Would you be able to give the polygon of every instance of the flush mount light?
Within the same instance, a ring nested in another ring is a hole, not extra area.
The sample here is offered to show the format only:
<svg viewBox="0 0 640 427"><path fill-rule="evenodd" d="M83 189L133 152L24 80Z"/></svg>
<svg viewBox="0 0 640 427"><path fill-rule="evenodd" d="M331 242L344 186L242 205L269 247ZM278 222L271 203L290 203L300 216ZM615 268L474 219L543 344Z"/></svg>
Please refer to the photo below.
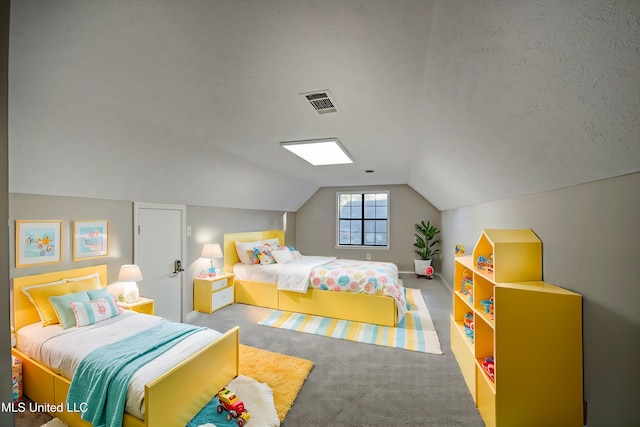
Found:
<svg viewBox="0 0 640 427"><path fill-rule="evenodd" d="M353 163L353 160L347 151L346 151L337 138L328 138L330 139L309 140L301 141L281 142L280 145L284 148L290 151L315 166L322 165L329 165Z"/></svg>

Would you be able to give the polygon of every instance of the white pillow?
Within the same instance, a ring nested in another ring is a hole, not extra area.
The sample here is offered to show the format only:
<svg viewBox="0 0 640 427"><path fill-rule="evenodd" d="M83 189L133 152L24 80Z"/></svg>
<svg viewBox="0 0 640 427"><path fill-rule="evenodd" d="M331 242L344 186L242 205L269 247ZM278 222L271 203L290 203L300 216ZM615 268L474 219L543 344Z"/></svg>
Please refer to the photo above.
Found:
<svg viewBox="0 0 640 427"><path fill-rule="evenodd" d="M278 264L285 264L293 260L292 252L287 248L284 249L276 250L271 251L271 254L275 260Z"/></svg>
<svg viewBox="0 0 640 427"><path fill-rule="evenodd" d="M278 238L270 238L272 239L267 239L262 241L262 244L265 245L269 245L272 249L276 249L280 247L280 243Z"/></svg>
<svg viewBox="0 0 640 427"><path fill-rule="evenodd" d="M89 279L95 279L98 283L98 288L99 286L100 275L97 271L96 273L93 273L86 276L72 278L68 278L64 279L68 282L72 282L81 281Z"/></svg>
<svg viewBox="0 0 640 427"><path fill-rule="evenodd" d="M261 241L244 242L240 242L236 241L235 244L236 250L238 257L243 264L253 265L253 263L248 253L248 251L253 249L254 247L261 246Z"/></svg>

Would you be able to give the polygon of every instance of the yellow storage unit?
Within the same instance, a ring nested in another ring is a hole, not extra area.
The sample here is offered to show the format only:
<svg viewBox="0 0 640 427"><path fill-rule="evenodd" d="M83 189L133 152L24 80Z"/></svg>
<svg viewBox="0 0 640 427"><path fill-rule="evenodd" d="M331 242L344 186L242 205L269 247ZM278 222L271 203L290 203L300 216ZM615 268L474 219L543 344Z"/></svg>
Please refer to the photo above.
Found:
<svg viewBox="0 0 640 427"><path fill-rule="evenodd" d="M455 257L453 309L451 320L451 346L466 383L487 426L505 427L516 426L583 426L582 335L582 302L579 294L541 281L541 242L531 230L484 230L471 257ZM493 360L493 372L483 367L487 360Z"/></svg>

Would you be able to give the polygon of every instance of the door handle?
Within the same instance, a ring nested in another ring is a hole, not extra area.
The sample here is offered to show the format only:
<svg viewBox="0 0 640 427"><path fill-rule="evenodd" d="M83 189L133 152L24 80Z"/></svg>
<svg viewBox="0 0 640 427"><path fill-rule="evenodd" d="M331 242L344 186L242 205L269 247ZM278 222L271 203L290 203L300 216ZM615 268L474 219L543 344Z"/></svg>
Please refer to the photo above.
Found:
<svg viewBox="0 0 640 427"><path fill-rule="evenodd" d="M184 268L183 268L180 260L175 260L174 263L174 272L172 273L176 274L184 271Z"/></svg>

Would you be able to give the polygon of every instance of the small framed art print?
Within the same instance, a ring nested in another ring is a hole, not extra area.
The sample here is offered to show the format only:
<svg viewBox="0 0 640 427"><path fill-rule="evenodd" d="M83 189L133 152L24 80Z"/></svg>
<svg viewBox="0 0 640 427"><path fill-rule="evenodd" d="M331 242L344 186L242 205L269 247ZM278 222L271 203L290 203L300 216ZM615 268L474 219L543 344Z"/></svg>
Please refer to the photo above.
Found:
<svg viewBox="0 0 640 427"><path fill-rule="evenodd" d="M108 220L89 221L81 220L74 221L73 246L73 257L74 261L93 258L104 257L108 256Z"/></svg>
<svg viewBox="0 0 640 427"><path fill-rule="evenodd" d="M15 256L16 264L16 268L29 267L35 265L57 263L61 261L62 221L56 220L44 220L40 221L22 220L16 220L16 236L15 241L16 251Z"/></svg>

